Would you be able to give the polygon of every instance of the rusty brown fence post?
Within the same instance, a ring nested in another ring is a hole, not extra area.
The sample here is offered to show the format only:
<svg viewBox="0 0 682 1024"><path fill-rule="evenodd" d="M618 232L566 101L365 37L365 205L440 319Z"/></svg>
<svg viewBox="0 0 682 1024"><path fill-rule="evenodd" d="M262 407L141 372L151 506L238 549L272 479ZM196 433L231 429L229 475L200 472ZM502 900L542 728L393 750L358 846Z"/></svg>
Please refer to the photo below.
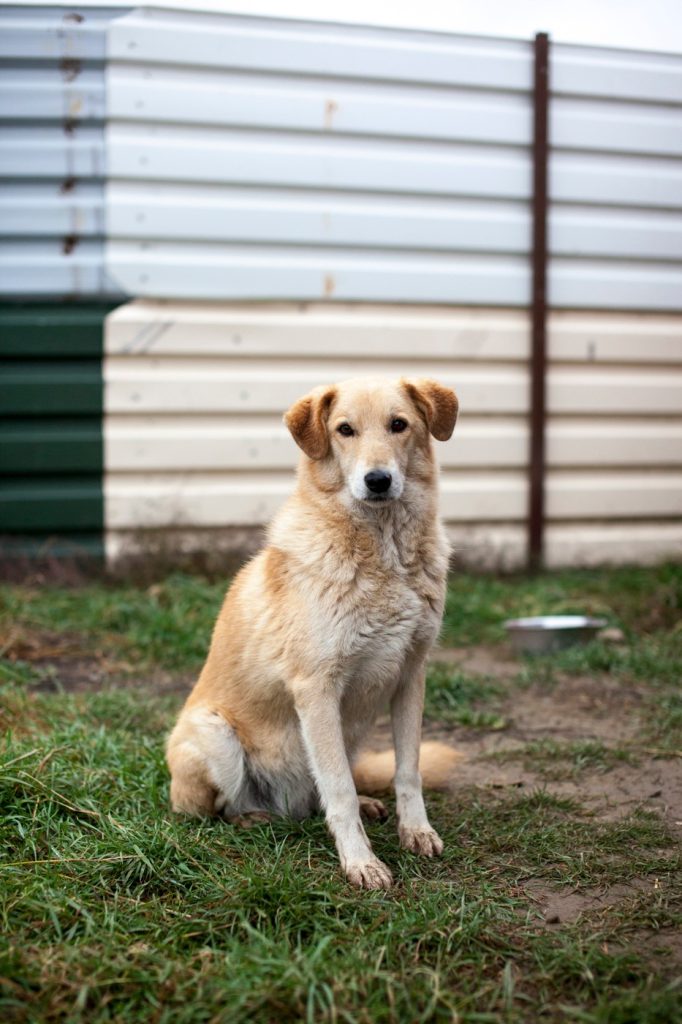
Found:
<svg viewBox="0 0 682 1024"><path fill-rule="evenodd" d="M532 211L533 231L532 254L531 366L528 538L528 569L538 571L543 565L545 510L545 437L546 415L546 314L547 308L546 285L547 273L548 131L549 65L549 36L545 33L537 33L534 42L534 77L533 184Z"/></svg>

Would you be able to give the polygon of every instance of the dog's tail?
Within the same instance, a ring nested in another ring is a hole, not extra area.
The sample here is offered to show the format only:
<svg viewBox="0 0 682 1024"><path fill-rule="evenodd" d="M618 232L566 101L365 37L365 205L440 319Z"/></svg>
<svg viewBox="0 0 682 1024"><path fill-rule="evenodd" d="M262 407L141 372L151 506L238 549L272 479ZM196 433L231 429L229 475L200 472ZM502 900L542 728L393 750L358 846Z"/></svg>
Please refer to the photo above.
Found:
<svg viewBox="0 0 682 1024"><path fill-rule="evenodd" d="M447 789L451 781L455 764L463 757L459 752L441 742L430 741L421 744L420 749L419 768L422 779L423 786L428 789L438 790ZM372 752L362 753L353 766L353 776L358 792L365 794L380 792L389 788L395 773L395 755L393 749L378 753Z"/></svg>

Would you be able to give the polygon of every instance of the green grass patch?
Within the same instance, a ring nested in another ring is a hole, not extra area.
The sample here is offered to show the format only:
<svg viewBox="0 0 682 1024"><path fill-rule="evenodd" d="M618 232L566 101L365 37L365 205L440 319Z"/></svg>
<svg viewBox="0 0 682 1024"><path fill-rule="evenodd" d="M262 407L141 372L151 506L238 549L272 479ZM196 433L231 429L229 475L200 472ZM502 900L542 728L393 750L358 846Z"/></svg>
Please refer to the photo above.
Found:
<svg viewBox="0 0 682 1024"><path fill-rule="evenodd" d="M496 642L505 638L502 623L504 619L545 614L587 614L606 617L609 622L620 626L629 634L646 633L675 628L682 618L682 565L666 564L655 568L626 567L613 569L571 570L540 574L534 577L514 576L504 578L454 573L450 581L443 633L444 643L456 645Z"/></svg>
<svg viewBox="0 0 682 1024"><path fill-rule="evenodd" d="M502 691L500 686L492 678L465 673L455 666L440 662L430 664L427 673L425 703L424 713L426 717L448 723L477 728L498 730L505 728L506 720L500 714L484 705L499 698Z"/></svg>
<svg viewBox="0 0 682 1024"><path fill-rule="evenodd" d="M96 653L113 656L118 664L134 672L154 665L170 670L188 670L200 666L206 654L214 623L224 596L227 585L176 572L159 583L143 588L94 582L79 588L0 585L0 623L6 643L11 639L10 628L21 638L21 630L46 630L51 635L76 635L84 654Z"/></svg>
<svg viewBox="0 0 682 1024"><path fill-rule="evenodd" d="M443 858L431 863L399 851L394 819L368 827L375 849L393 870L397 885L390 892L360 893L345 885L323 820L280 821L244 832L220 822L177 819L169 813L163 742L180 700L145 687L66 693L70 662L85 657L142 680L149 669L190 672L201 666L225 585L177 573L150 587L89 582L84 588L0 586L1 677L0 698L0 1018L20 1022L151 1022L155 1024L299 1021L362 1024L427 1021L500 1024L577 1021L587 1024L665 1024L682 1018L682 990L674 957L648 947L652 931L660 940L682 927L682 869L679 843L658 815L639 810L615 821L601 820L547 790L480 793L474 790L428 799L431 817L447 844ZM682 725L680 623L682 568L665 566L655 569L604 570L501 579L455 575L449 589L443 641L453 645L492 644L503 639L502 619L527 614L576 611L602 615L626 631L625 645L596 644L527 663L519 680L498 681L442 662L429 667L425 709L428 717L462 726L495 729L506 725L500 709L515 685L559 685L566 676L607 677L633 692L642 730L630 749L592 742L528 744L518 755L543 779L607 771L650 748L676 754ZM645 894L552 930L544 927L523 886L531 879L562 892L650 880Z"/></svg>
<svg viewBox="0 0 682 1024"><path fill-rule="evenodd" d="M646 956L624 948L608 953L587 927L550 934L541 929L521 886L529 876L573 887L671 872L679 862L679 849L659 818L639 812L618 823L597 823L576 804L543 791L497 800L476 795L430 798L432 819L446 841L446 855L436 862L423 861L398 851L394 821L369 828L374 847L393 869L398 883L390 893L359 893L344 884L323 820L282 821L243 832L217 821L200 822L175 818L168 812L163 740L177 701L130 689L76 695L36 693L23 686L7 685L1 695L5 729L0 774L0 1013L14 1021L295 1021L404 1022L440 1020L501 1024L547 1019L611 1020L607 1012L671 1012L680 997L665 974L654 978Z"/></svg>
<svg viewBox="0 0 682 1024"><path fill-rule="evenodd" d="M616 644L597 641L581 646L571 647L550 656L534 656L527 659L524 674L525 681L551 683L563 674L576 676L606 674L616 677L626 682L645 683L653 688L664 687L679 683L682 676L682 629L640 637L635 636L629 643Z"/></svg>

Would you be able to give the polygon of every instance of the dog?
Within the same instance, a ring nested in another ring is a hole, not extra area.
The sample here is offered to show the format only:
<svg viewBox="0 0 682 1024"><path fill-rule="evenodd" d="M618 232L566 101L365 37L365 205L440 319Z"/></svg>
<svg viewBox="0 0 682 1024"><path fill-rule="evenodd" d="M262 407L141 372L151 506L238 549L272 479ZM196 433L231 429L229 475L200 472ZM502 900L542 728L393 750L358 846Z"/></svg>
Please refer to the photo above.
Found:
<svg viewBox="0 0 682 1024"><path fill-rule="evenodd" d="M323 809L347 880L366 889L389 888L392 872L373 852L360 818L385 816L382 803L356 791L356 781L375 793L389 783L394 769L385 756L358 756L359 747L383 705L390 703L396 767L394 781L400 845L426 857L442 854L443 843L426 816L420 772L420 741L426 659L441 627L450 549L438 516L437 471L431 439L448 440L454 428L459 404L453 391L430 379L390 381L359 379L316 389L292 405L283 419L302 452L295 491L270 524L266 546L235 577L217 619L207 660L167 742L172 810L193 815L217 815L244 825L274 814L301 818ZM428 784L442 785L457 754L445 745L424 744L421 769Z"/></svg>

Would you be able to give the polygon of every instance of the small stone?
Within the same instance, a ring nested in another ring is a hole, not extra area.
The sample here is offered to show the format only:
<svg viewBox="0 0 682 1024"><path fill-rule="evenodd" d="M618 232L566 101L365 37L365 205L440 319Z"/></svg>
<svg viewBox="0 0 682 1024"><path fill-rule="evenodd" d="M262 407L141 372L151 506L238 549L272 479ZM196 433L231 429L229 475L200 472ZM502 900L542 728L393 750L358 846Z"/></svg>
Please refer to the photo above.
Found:
<svg viewBox="0 0 682 1024"><path fill-rule="evenodd" d="M598 639L605 643L620 644L625 643L625 634L619 627L608 627L601 630L598 635Z"/></svg>

